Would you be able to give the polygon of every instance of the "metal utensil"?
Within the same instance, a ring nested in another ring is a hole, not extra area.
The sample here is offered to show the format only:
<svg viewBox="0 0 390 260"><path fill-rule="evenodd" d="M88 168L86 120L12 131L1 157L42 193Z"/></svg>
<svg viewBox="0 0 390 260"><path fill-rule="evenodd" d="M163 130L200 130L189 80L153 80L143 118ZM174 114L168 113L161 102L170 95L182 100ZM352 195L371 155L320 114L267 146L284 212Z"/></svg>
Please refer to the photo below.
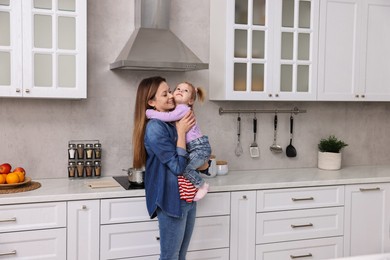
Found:
<svg viewBox="0 0 390 260"><path fill-rule="evenodd" d="M282 153L283 151L282 147L276 143L277 137L277 128L278 120L277 113L275 113L274 120L274 138L273 143L270 147L270 150L275 153Z"/></svg>
<svg viewBox="0 0 390 260"><path fill-rule="evenodd" d="M238 113L237 122L237 137L238 139L237 144L235 149L235 153L237 157L238 156L242 155L243 151L243 149L240 141L241 125L241 118L239 114Z"/></svg>
<svg viewBox="0 0 390 260"><path fill-rule="evenodd" d="M257 129L257 120L256 115L254 115L253 122L253 132L254 138L252 144L250 146L250 154L252 158L258 157L260 156L259 149L258 145L256 141Z"/></svg>
<svg viewBox="0 0 390 260"><path fill-rule="evenodd" d="M286 148L286 153L287 157L296 157L297 153L295 148L292 144L293 134L293 117L291 114L290 119L290 142L288 146Z"/></svg>

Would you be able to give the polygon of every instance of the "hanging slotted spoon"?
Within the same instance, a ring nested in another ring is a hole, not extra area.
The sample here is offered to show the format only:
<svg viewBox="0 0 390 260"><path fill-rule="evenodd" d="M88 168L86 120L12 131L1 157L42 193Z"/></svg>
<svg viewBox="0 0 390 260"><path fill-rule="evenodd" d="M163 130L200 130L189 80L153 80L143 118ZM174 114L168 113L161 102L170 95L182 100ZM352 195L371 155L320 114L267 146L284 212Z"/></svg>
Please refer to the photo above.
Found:
<svg viewBox="0 0 390 260"><path fill-rule="evenodd" d="M241 118L239 114L238 113L237 122L237 144L235 150L235 155L238 156L242 155L243 151L243 149L240 141L241 125Z"/></svg>
<svg viewBox="0 0 390 260"><path fill-rule="evenodd" d="M283 151L282 147L279 145L278 145L276 141L277 137L277 128L278 120L277 113L275 113L274 120L274 138L273 143L270 147L270 150L275 153L282 153Z"/></svg>

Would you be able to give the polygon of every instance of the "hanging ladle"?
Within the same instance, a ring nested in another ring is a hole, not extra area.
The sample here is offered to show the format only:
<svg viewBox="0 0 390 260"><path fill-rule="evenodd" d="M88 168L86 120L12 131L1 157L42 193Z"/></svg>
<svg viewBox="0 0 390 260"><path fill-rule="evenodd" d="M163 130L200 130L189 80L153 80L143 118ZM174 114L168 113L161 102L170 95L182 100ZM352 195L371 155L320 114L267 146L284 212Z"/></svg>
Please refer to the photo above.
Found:
<svg viewBox="0 0 390 260"><path fill-rule="evenodd" d="M286 153L287 157L296 157L297 153L295 148L292 144L293 134L293 117L291 114L290 119L290 142L288 146L286 148Z"/></svg>

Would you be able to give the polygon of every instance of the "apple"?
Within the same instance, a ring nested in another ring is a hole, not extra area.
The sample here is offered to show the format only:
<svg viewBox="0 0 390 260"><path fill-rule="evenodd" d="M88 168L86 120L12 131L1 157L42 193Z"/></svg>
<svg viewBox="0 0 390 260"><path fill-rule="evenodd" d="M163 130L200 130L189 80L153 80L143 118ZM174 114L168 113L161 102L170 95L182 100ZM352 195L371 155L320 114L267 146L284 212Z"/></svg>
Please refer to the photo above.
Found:
<svg viewBox="0 0 390 260"><path fill-rule="evenodd" d="M24 174L27 172L23 169L25 168L20 167L16 167L13 171L14 172L22 172Z"/></svg>
<svg viewBox="0 0 390 260"><path fill-rule="evenodd" d="M11 166L9 163L4 163L0 165L0 174L8 174L11 170L12 167Z"/></svg>

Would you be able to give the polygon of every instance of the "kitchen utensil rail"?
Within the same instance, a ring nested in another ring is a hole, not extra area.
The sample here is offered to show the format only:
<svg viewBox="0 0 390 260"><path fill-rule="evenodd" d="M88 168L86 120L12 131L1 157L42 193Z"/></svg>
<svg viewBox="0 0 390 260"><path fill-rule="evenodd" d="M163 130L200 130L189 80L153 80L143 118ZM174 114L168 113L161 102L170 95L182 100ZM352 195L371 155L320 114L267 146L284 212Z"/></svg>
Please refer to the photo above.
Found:
<svg viewBox="0 0 390 260"><path fill-rule="evenodd" d="M219 109L219 115L221 115L227 113L292 113L296 115L297 114L302 113L306 113L306 110L300 109L297 107L292 108L294 109L223 109L221 106Z"/></svg>

